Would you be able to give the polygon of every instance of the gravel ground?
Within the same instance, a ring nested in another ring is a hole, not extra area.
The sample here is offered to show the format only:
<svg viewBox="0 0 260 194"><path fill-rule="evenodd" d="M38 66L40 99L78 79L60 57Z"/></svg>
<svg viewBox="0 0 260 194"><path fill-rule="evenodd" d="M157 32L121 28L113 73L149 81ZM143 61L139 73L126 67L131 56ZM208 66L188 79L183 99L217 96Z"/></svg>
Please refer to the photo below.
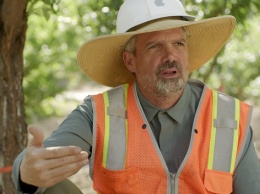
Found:
<svg viewBox="0 0 260 194"><path fill-rule="evenodd" d="M76 104L80 103L84 97L91 94L95 94L105 90L108 87L98 88L92 85L88 86L85 87L87 88L83 88L79 91L74 91L66 92L61 96L57 97L59 101L66 101L66 107L64 107L64 103L60 103L62 104L62 110L64 110L64 117L57 118L53 118L36 122L36 124L41 125L43 129L47 129L45 131L45 137L49 136L52 131L57 128L62 121L68 113L76 107ZM84 166L78 173L74 175L69 178L72 182L76 184L84 194L93 194L95 193L93 189L92 188L92 182L88 174L88 166ZM259 158L260 158L260 106L254 108L252 121L252 125L254 132L254 141L257 153ZM84 91L91 91L87 93L85 93L81 92Z"/></svg>

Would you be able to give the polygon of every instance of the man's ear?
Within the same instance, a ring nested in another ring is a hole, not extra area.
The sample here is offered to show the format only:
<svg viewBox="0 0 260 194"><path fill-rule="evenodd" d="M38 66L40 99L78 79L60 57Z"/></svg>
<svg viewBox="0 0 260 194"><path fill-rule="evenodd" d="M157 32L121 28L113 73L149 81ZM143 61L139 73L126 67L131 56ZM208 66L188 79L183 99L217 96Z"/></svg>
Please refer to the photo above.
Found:
<svg viewBox="0 0 260 194"><path fill-rule="evenodd" d="M135 61L134 54L128 51L124 51L123 56L123 60L125 65L130 72L135 73Z"/></svg>

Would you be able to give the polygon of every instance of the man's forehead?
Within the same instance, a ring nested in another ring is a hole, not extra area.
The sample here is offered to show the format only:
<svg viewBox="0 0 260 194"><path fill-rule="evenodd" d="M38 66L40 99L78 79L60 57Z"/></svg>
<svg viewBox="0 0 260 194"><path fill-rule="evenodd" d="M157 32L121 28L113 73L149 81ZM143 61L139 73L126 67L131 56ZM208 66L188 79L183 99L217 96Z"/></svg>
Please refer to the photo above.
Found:
<svg viewBox="0 0 260 194"><path fill-rule="evenodd" d="M182 27L178 27L180 28L177 28L165 30L150 32L139 34L137 36L137 40L154 39L159 38L163 38L167 36L167 37L178 38L185 38L185 29Z"/></svg>

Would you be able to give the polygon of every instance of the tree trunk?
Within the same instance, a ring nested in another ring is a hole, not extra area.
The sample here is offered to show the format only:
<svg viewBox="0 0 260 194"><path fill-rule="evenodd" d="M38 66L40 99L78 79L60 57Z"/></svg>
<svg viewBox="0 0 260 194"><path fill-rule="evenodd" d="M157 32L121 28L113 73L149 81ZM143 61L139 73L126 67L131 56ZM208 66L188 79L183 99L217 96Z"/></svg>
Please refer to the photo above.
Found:
<svg viewBox="0 0 260 194"><path fill-rule="evenodd" d="M0 0L0 168L12 165L13 162L18 153L25 147L27 140L27 134L25 118L24 104L22 84L23 74L23 54L27 24L27 20L26 7L29 0ZM8 173L0 174L0 194L13 194L15 191L12 181L10 172Z"/></svg>

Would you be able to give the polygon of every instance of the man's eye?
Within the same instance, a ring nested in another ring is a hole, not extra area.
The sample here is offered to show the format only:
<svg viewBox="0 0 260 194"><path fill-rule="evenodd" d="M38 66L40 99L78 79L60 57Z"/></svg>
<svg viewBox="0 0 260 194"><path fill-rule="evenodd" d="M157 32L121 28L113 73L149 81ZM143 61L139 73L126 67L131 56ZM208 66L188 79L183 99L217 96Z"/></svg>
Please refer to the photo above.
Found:
<svg viewBox="0 0 260 194"><path fill-rule="evenodd" d="M178 42L174 44L177 46L184 46L185 44L181 42Z"/></svg>
<svg viewBox="0 0 260 194"><path fill-rule="evenodd" d="M156 44L151 46L150 45L150 49L159 48L162 46L160 44Z"/></svg>

